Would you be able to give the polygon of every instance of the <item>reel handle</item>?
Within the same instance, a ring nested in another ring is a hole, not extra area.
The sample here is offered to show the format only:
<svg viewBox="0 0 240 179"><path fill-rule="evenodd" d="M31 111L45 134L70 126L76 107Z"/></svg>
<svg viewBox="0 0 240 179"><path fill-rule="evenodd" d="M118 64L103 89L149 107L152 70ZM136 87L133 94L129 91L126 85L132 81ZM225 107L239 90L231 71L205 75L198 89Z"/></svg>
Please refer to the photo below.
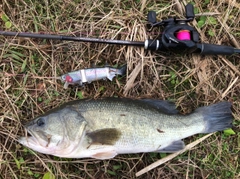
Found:
<svg viewBox="0 0 240 179"><path fill-rule="evenodd" d="M193 5L189 3L185 6L186 17L187 19L192 20L195 18L194 9Z"/></svg>

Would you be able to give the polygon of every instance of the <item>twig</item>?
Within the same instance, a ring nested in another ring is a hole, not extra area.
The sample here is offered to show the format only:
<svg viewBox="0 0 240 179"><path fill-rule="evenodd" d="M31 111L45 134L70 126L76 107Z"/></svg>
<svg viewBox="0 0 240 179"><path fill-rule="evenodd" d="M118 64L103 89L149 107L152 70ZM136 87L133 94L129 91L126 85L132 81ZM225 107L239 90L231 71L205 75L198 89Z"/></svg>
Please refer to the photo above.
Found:
<svg viewBox="0 0 240 179"><path fill-rule="evenodd" d="M126 95L130 89L134 86L134 82L137 77L138 74L140 73L141 69L142 62L140 61L132 72L129 76L129 78L124 88L125 88L124 91L124 95Z"/></svg>
<svg viewBox="0 0 240 179"><path fill-rule="evenodd" d="M220 57L222 61L223 61L236 73L240 76L240 72L236 66L234 65L229 61L222 57Z"/></svg>
<svg viewBox="0 0 240 179"><path fill-rule="evenodd" d="M222 95L222 100L226 95L227 97L227 95L230 91L234 84L237 82L238 78L237 76L229 86L228 84L228 88L224 91Z"/></svg>
<svg viewBox="0 0 240 179"><path fill-rule="evenodd" d="M217 12L204 12L200 13L194 15L197 17L204 16L210 16L221 15L221 13Z"/></svg>
<svg viewBox="0 0 240 179"><path fill-rule="evenodd" d="M140 176L145 173L155 168L164 163L165 163L170 160L186 151L192 148L198 144L212 135L214 133L211 133L191 143L186 146L185 147L185 148L175 153L168 155L168 156L157 161L148 166L136 173L136 177Z"/></svg>

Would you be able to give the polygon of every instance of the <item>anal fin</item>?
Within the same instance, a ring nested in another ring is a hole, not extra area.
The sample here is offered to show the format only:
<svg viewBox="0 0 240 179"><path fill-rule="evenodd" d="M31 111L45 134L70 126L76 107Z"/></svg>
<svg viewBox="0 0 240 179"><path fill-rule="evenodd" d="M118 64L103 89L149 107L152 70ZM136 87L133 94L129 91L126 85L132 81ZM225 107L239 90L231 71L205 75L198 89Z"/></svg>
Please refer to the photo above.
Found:
<svg viewBox="0 0 240 179"><path fill-rule="evenodd" d="M183 149L185 146L184 142L181 140L177 141L172 142L170 145L169 145L163 148L156 151L156 152L165 153L173 153Z"/></svg>

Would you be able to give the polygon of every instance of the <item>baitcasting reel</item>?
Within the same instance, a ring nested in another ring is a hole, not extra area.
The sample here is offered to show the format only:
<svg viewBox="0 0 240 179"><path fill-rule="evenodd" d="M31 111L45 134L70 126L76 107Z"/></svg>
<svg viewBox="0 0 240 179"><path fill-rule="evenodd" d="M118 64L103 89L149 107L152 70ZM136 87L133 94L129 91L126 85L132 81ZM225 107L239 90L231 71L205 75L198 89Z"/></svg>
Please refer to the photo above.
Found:
<svg viewBox="0 0 240 179"><path fill-rule="evenodd" d="M169 19L157 22L156 17L156 11L150 11L147 16L148 22L146 26L147 30L150 32L157 27L164 27L161 35L157 39L153 40L145 40L145 49L158 50L170 50L174 52L196 53L207 54L217 54L230 55L236 53L240 53L240 49L236 49L232 47L220 45L208 44L203 43L199 43L199 34L194 27L188 25L188 22L193 21L195 16L194 9L192 4L187 4L185 8L186 12L186 19L169 18Z"/></svg>

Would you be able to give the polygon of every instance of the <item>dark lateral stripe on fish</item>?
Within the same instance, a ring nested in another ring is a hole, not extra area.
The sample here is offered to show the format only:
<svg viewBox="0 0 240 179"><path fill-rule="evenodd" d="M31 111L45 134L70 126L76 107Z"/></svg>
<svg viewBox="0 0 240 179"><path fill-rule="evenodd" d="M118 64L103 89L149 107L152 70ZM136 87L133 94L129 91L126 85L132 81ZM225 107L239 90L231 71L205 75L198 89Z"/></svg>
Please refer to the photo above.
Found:
<svg viewBox="0 0 240 179"><path fill-rule="evenodd" d="M118 141L121 136L121 131L117 130L119 129L113 128L106 128L104 129L98 130L91 132L87 133L86 135L91 139L90 144L90 145L94 144L109 145L113 145Z"/></svg>

